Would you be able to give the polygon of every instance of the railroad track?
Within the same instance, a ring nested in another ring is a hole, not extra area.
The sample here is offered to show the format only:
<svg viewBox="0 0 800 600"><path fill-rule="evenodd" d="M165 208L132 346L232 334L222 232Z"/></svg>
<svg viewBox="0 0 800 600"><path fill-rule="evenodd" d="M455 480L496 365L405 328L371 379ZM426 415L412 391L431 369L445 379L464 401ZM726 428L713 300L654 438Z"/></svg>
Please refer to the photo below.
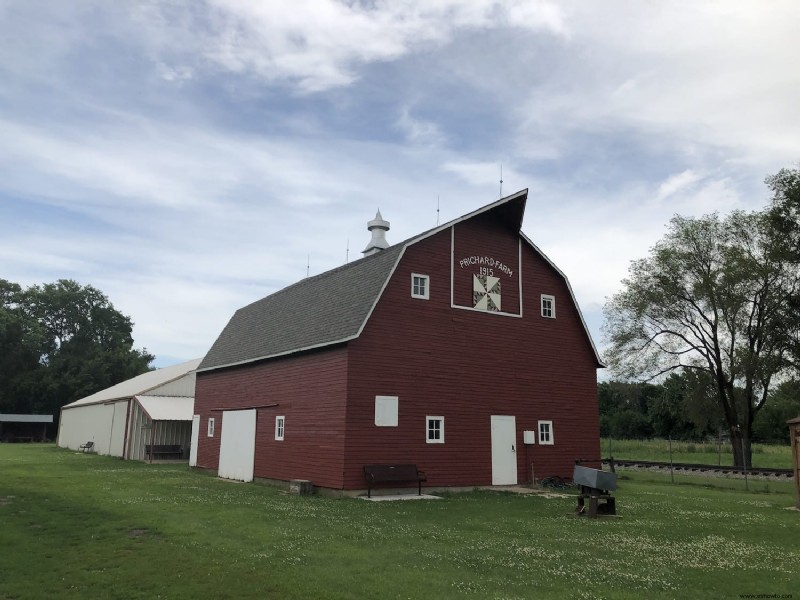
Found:
<svg viewBox="0 0 800 600"><path fill-rule="evenodd" d="M744 469L739 467L688 463L672 463L673 471L687 473L731 475L744 475ZM636 460L625 460L613 459L614 468L621 467L644 468L664 470L670 470L670 462ZM768 476L782 478L792 478L794 473L792 469L781 469L752 467L747 469L747 476ZM602 459L604 465L610 466L610 459L606 458Z"/></svg>

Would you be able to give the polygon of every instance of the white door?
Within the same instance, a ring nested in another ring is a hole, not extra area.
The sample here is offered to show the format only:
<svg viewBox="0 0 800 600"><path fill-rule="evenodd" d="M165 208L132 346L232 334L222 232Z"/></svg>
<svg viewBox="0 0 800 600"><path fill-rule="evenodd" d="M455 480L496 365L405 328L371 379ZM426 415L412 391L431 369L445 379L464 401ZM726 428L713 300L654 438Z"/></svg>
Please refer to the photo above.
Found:
<svg viewBox="0 0 800 600"><path fill-rule="evenodd" d="M492 466L492 485L517 485L517 459L516 448L517 442L516 437L515 416L503 416L491 415L491 424Z"/></svg>
<svg viewBox="0 0 800 600"><path fill-rule="evenodd" d="M192 419L190 447L189 466L194 467L197 463L197 452L199 435L200 415L193 415Z"/></svg>
<svg viewBox="0 0 800 600"><path fill-rule="evenodd" d="M224 411L223 416L218 473L219 477L249 482L253 480L256 424L256 409L235 411Z"/></svg>

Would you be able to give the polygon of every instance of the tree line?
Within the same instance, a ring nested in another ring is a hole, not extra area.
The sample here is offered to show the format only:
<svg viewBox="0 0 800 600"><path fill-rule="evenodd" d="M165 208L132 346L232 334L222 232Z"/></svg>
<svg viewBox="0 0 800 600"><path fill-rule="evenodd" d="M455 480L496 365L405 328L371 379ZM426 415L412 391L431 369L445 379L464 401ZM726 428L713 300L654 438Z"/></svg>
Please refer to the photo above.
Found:
<svg viewBox="0 0 800 600"><path fill-rule="evenodd" d="M729 437L725 419L716 399L712 382L699 378L691 372L670 374L662 383L635 383L623 381L606 381L598 384L598 392L601 436L617 439L648 439L655 438L696 441ZM753 424L752 442L778 444L789 443L789 431L785 421L800 415L800 381L785 381L777 386L769 395L768 401L757 414Z"/></svg>
<svg viewBox="0 0 800 600"><path fill-rule="evenodd" d="M722 423L732 441L735 465L751 464L750 444L762 423L776 417L772 407L793 389L791 382L800 376L800 169L784 169L765 180L772 195L768 207L756 212L735 211L723 217L716 213L697 218L676 215L669 224L667 233L651 250L647 257L633 261L621 290L606 303L604 332L608 346L605 356L613 376L624 381L659 383L663 386L678 385L672 374L683 377L685 382L701 382L703 391L684 406L687 413L698 412ZM648 411L620 412L617 420L639 418Z"/></svg>
<svg viewBox="0 0 800 600"><path fill-rule="evenodd" d="M156 358L145 350L133 349L132 320L116 310L107 297L94 287L63 279L53 283L34 285L24 289L18 284L0 278L0 413L25 414L53 414L57 420L62 406L150 370L150 363Z"/></svg>

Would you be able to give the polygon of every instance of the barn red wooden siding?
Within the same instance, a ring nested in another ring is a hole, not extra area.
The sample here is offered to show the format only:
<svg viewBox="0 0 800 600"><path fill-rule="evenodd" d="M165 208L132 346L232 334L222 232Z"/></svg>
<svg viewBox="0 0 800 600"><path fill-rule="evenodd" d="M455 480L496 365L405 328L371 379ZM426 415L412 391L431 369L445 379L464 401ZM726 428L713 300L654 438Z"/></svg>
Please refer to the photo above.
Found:
<svg viewBox="0 0 800 600"><path fill-rule="evenodd" d="M388 462L413 462L428 473L428 486L490 485L492 481L490 415L516 416L518 482L531 481L531 463L537 479L556 474L570 479L575 458L599 460L599 421L596 394L596 359L563 278L527 244L522 245L522 270L523 318L450 308L450 271L451 231L447 230L408 248L361 336L350 344L345 472L345 488L363 488L362 464ZM514 269L513 281L517 282L519 236L487 216L455 225L454 263L454 303L467 305L471 300L471 271L460 267L460 258L473 255L495 257ZM374 426L374 399L377 394L399 396L399 427ZM538 420L552 420L555 445L523 445L522 431L536 431ZM425 416L445 416L445 444L427 444L425 440ZM413 299L410 295L411 272L430 275L430 300ZM518 286L502 275L502 311L518 312ZM540 294L556 297L556 319L540 317Z"/></svg>
<svg viewBox="0 0 800 600"><path fill-rule="evenodd" d="M490 416L509 415L516 417L517 481L530 482L532 465L537 479L552 475L571 477L574 459L600 460L599 427L596 388L596 357L565 282L555 269L490 210L408 246L359 338L334 347L239 366L198 373L196 388L196 413L201 415L197 466L217 470L223 415L210 409L254 407L277 403L277 407L258 410L255 477L284 480L308 479L318 486L339 489L364 489L363 464L413 462L428 473L428 486L490 485L492 481ZM516 316L494 314L451 307L451 267L453 276L452 302L458 306L472 307L472 276L481 265L460 262L468 256L489 257L500 264L502 311ZM374 423L376 395L399 396L399 426L378 428ZM536 431L539 420L553 421L554 445L523 445L523 430ZM445 444L425 443L425 416L445 417ZM430 276L430 300L411 298L411 273ZM540 316L540 294L555 296L556 319ZM285 440L274 440L276 414L286 417ZM216 418L215 437L206 437L207 418Z"/></svg>
<svg viewBox="0 0 800 600"><path fill-rule="evenodd" d="M254 476L278 480L307 479L320 486L341 489L344 453L344 422L346 393L347 347L340 346L332 348L226 369L197 373L195 414L201 415L198 449L198 466L215 470L218 466L223 413L212 409L230 409L279 404L272 408L261 408L257 412ZM285 417L284 441L275 440L275 418L278 414ZM207 437L206 423L209 416L216 419L214 438Z"/></svg>

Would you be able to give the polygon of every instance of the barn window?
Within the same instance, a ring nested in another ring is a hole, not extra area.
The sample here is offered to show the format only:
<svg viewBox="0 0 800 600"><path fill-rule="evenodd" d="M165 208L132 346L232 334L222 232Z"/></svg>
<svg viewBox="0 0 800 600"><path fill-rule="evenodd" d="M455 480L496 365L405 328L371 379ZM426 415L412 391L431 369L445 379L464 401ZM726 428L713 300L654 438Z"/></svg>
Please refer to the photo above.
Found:
<svg viewBox="0 0 800 600"><path fill-rule="evenodd" d="M210 418L208 419L207 428L207 433L208 437L214 437L215 422L215 418Z"/></svg>
<svg viewBox="0 0 800 600"><path fill-rule="evenodd" d="M541 316L549 318L555 318L555 296L542 294L541 297Z"/></svg>
<svg viewBox="0 0 800 600"><path fill-rule="evenodd" d="M538 424L539 440L539 444L546 445L553 445L554 443L553 428L552 421L539 421Z"/></svg>
<svg viewBox="0 0 800 600"><path fill-rule="evenodd" d="M375 396L375 425L383 427L398 427L398 406L399 400L397 396Z"/></svg>
<svg viewBox="0 0 800 600"><path fill-rule="evenodd" d="M426 419L426 443L444 443L444 416L428 416Z"/></svg>
<svg viewBox="0 0 800 600"><path fill-rule="evenodd" d="M425 299L429 299L429 276L412 273L412 287L411 294L412 298Z"/></svg>
<svg viewBox="0 0 800 600"><path fill-rule="evenodd" d="M285 421L285 416L276 416L275 427L275 440L281 441L284 439Z"/></svg>

